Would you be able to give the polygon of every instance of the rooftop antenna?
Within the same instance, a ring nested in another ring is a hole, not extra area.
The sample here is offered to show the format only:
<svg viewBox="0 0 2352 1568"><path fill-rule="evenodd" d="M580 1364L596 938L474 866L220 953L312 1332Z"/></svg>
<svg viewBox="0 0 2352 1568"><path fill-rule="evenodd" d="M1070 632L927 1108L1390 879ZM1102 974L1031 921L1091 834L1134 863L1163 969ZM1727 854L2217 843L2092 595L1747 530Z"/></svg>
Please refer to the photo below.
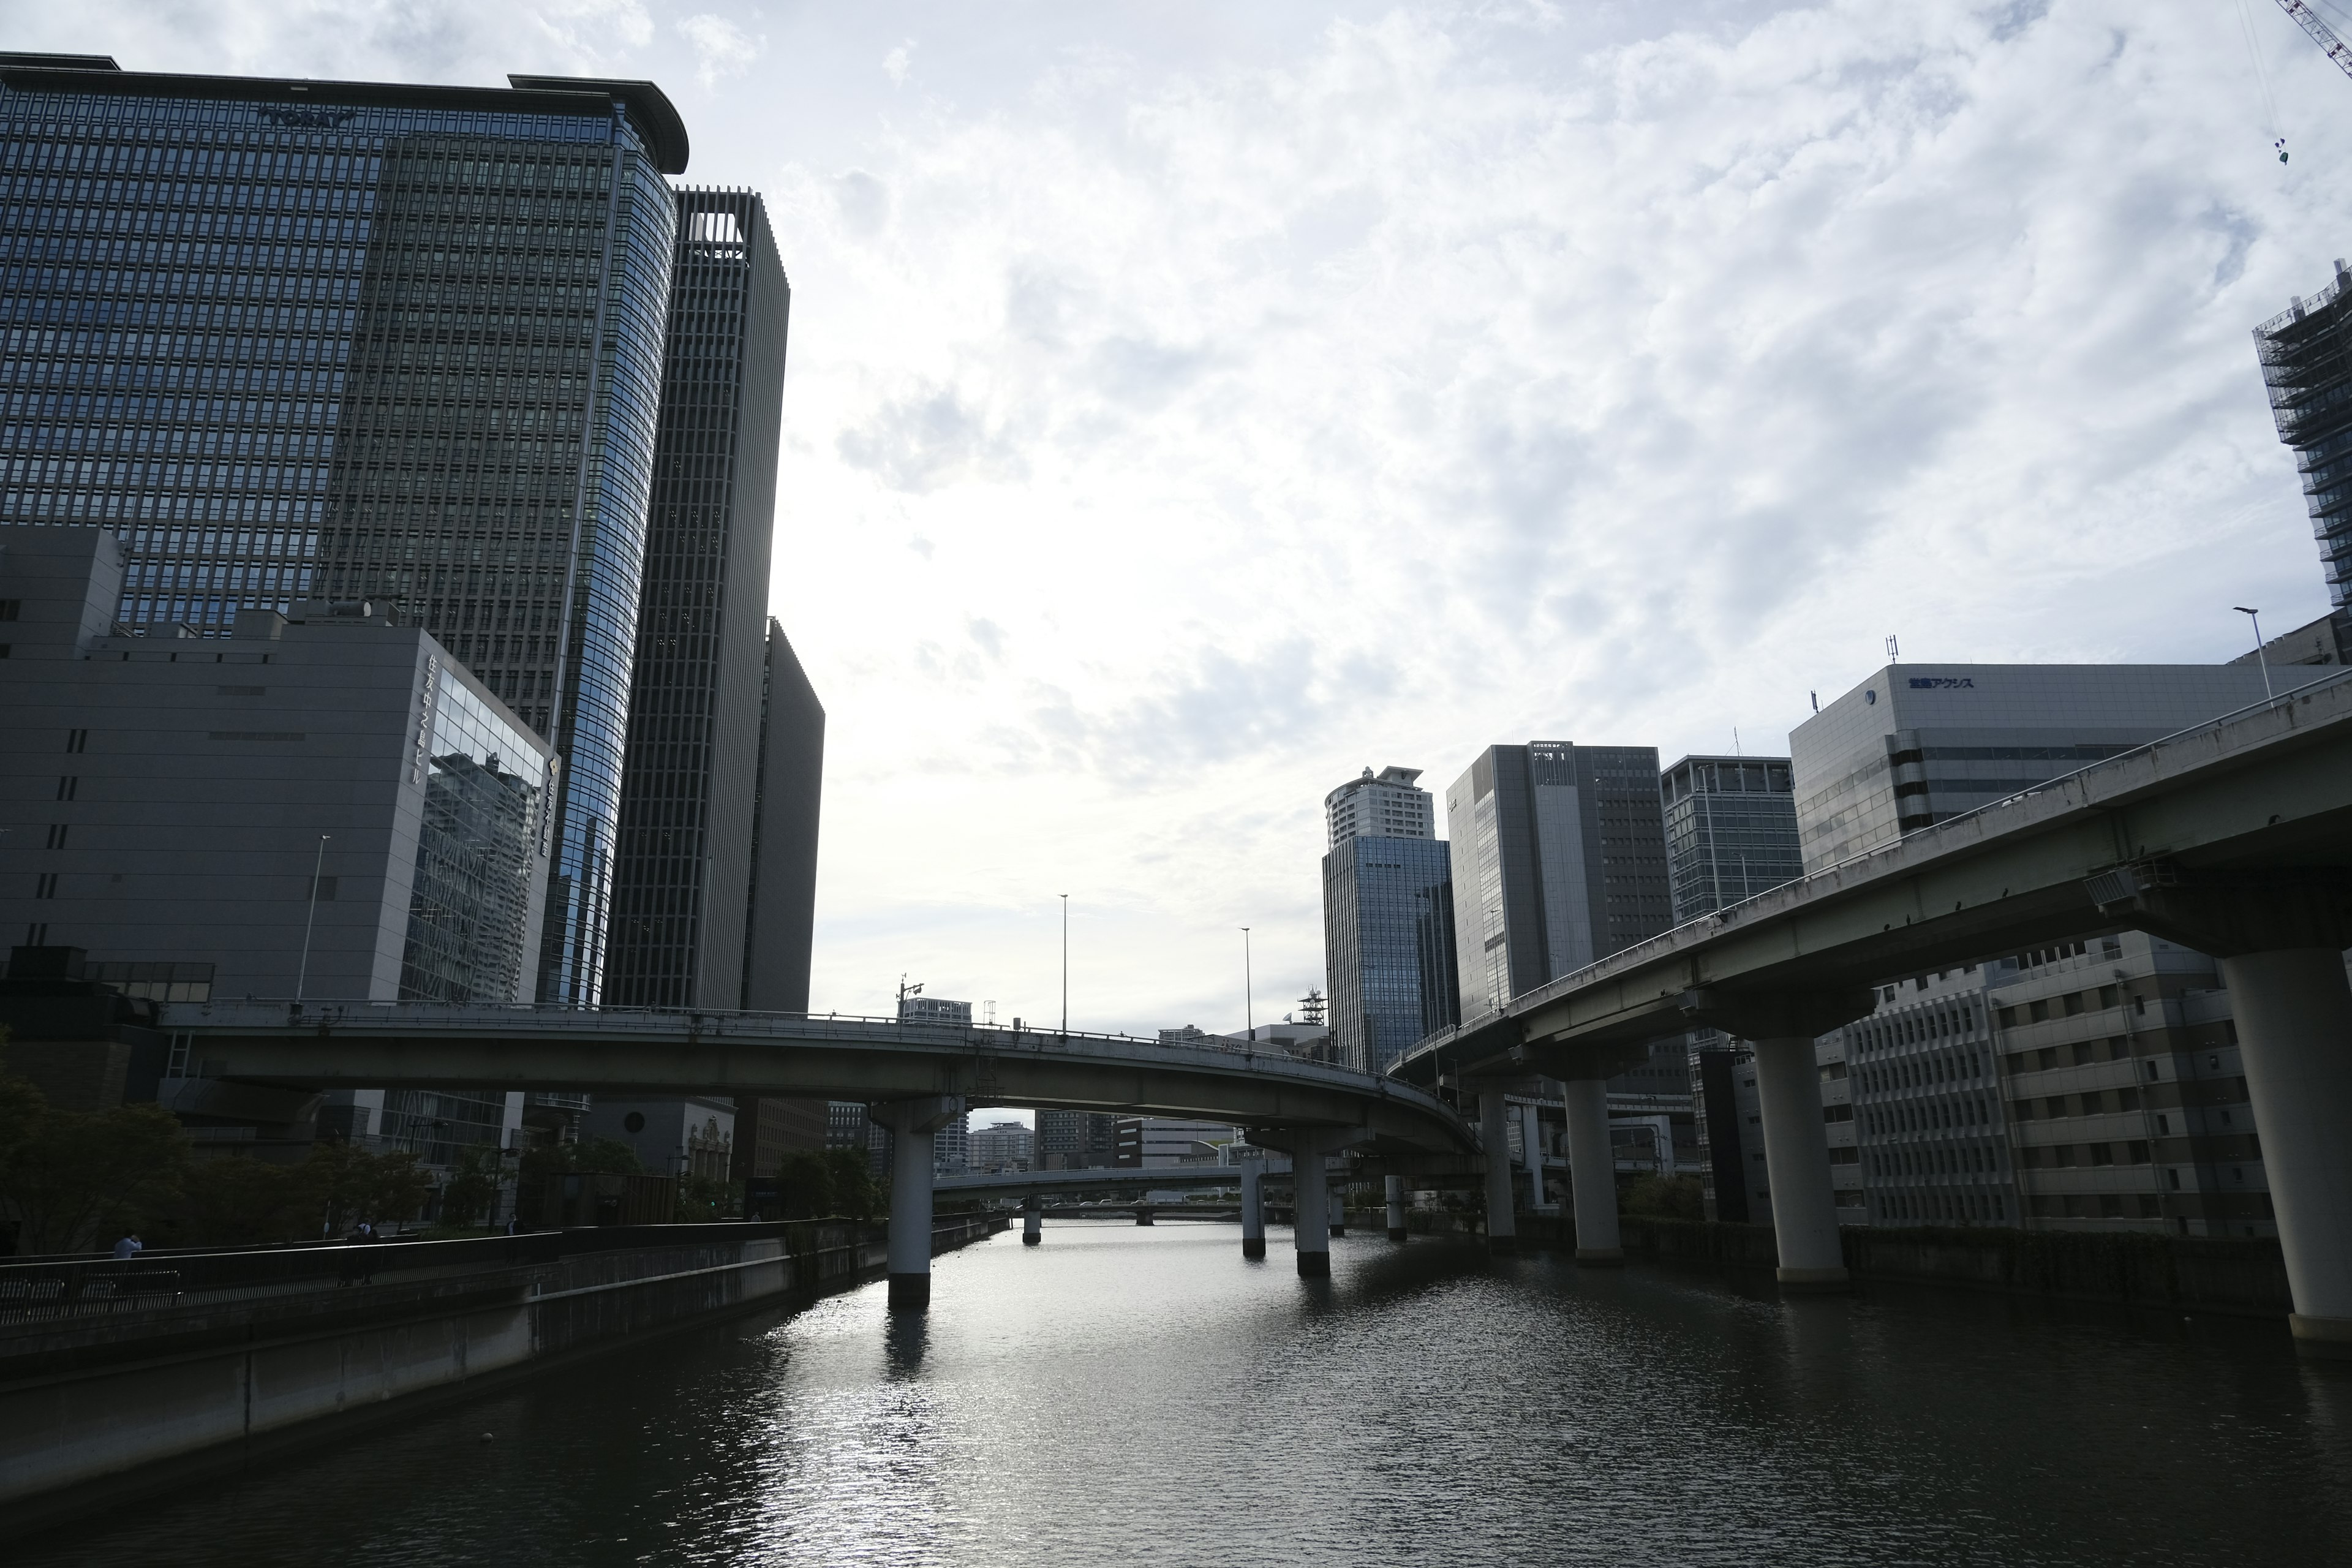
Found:
<svg viewBox="0 0 2352 1568"><path fill-rule="evenodd" d="M1899 640L1895 635L1890 634L1885 638L1886 656L1890 665L1899 663Z"/></svg>
<svg viewBox="0 0 2352 1568"><path fill-rule="evenodd" d="M1735 743L1735 757L1744 755L1742 749L1738 728L1734 725L1733 730Z"/></svg>
<svg viewBox="0 0 2352 1568"><path fill-rule="evenodd" d="M1817 690L1809 690L1809 697L1811 700L1811 711L1817 714L1820 710Z"/></svg>

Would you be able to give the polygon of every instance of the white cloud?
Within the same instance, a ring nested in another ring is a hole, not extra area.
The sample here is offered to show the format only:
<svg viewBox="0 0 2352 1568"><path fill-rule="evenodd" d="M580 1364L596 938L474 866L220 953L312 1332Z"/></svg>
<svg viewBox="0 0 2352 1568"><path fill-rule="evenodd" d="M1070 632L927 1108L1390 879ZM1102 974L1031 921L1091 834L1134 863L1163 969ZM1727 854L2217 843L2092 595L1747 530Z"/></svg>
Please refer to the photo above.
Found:
<svg viewBox="0 0 2352 1568"><path fill-rule="evenodd" d="M2273 432L2247 331L2352 253L2352 141L2339 75L2282 16L2257 18L2294 163L2275 164L2259 89L2229 7L1984 3L1517 8L1438 0L1330 0L1330 14L1234 4L1015 17L941 4L776 13L761 84L694 109L695 178L765 190L794 289L773 602L830 710L816 992L821 1007L883 1008L898 973L1029 1017L1058 1007L1058 891L1072 892L1072 1020L1094 1027L1240 1022L1239 923L1255 927L1261 991L1295 996L1320 979L1320 796L1366 763L1421 766L1441 789L1484 743L1543 736L1685 749L1760 748L1875 664L1888 631L1914 659L2217 658L2238 651L2240 602L2286 626L2326 604L2294 470ZM26 15L16 47L114 48L131 66L484 80L518 68L682 78L702 65L686 16L648 31L643 7L468 8L428 0L152 6L103 0L64 22Z"/></svg>
<svg viewBox="0 0 2352 1568"><path fill-rule="evenodd" d="M715 14L704 13L687 16L677 24L677 31L689 40L697 59L697 78L706 91L714 91L721 81L746 73L766 48L765 37L754 37L735 23Z"/></svg>

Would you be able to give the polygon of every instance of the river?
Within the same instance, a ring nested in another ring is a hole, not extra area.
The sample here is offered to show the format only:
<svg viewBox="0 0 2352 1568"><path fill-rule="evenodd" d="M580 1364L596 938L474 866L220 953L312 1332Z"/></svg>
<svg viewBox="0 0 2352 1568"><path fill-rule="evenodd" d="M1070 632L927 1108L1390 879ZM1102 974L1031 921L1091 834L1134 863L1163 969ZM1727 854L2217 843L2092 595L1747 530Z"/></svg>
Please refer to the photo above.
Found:
<svg viewBox="0 0 2352 1568"><path fill-rule="evenodd" d="M91 1523L44 1539L25 1561L58 1564L451 1563L877 1564L1897 1563L2352 1563L2352 1367L2300 1363L2281 1323L2142 1314L1906 1288L1780 1301L1765 1283L1648 1266L1586 1272L1552 1255L1492 1261L1466 1242L1339 1237L1328 1282L1297 1279L1282 1230L1263 1264L1244 1263L1231 1225L1064 1222L1030 1249L1012 1232L938 1260L929 1314L892 1320L879 1286L651 1341Z"/></svg>

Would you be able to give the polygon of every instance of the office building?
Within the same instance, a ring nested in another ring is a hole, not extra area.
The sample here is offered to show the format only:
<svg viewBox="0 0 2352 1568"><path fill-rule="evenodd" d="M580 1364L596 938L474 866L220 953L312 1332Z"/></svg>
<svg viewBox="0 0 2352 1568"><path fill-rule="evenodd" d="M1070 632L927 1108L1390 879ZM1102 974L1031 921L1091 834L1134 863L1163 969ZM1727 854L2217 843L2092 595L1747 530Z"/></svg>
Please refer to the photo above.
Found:
<svg viewBox="0 0 2352 1568"><path fill-rule="evenodd" d="M898 1003L898 1017L900 1022L937 1025L960 1028L970 1028L972 1021L971 1005L968 1002L923 995L918 993L900 994Z"/></svg>
<svg viewBox="0 0 2352 1568"><path fill-rule="evenodd" d="M1391 765L1375 777L1369 768L1326 796L1329 845L1321 865L1332 1058L1360 1068L1382 1071L1429 1033L1452 1026L1459 1018L1450 846L1434 837L1433 799L1414 784L1420 771Z"/></svg>
<svg viewBox="0 0 2352 1568"><path fill-rule="evenodd" d="M1801 875L1790 767L1788 757L1685 756L1664 771L1660 782L1674 922L1678 925L1729 907Z"/></svg>
<svg viewBox="0 0 2352 1568"><path fill-rule="evenodd" d="M1502 1006L1513 997L1669 928L1673 914L1654 748L1581 746L1558 741L1489 747L1446 792L1448 832L1453 856L1460 1016L1465 1021Z"/></svg>
<svg viewBox="0 0 2352 1568"><path fill-rule="evenodd" d="M1691 1072L1695 1152L1699 1167L1705 1218L1729 1223L1767 1223L1770 1217L1769 1180L1761 1129L1761 1112L1752 1047L1710 1029L1690 1033L1684 1049Z"/></svg>
<svg viewBox="0 0 2352 1568"><path fill-rule="evenodd" d="M1240 1140L1240 1133L1231 1125L1191 1119L1127 1116L1117 1121L1114 1163L1119 1168L1153 1168L1219 1164L1223 1148Z"/></svg>
<svg viewBox="0 0 2352 1568"><path fill-rule="evenodd" d="M2242 1141L2252 1121L2230 1039L2229 1005L2210 959L2129 931L1883 984L1874 1014L1816 1042L1827 1081L1844 1071L1866 1216L1870 1224L2021 1224L2029 1227L2169 1229L2194 1234L2263 1233L2271 1224L2259 1151ZM1882 670L1806 721L1790 737L1800 834L1809 871L1899 839L1902 834L2037 788L2055 777L2263 699L2263 671L2249 662L2221 666L1895 666Z"/></svg>
<svg viewBox="0 0 2352 1568"><path fill-rule="evenodd" d="M973 1172L1030 1171L1034 1155L1034 1136L1032 1129L1015 1121L1003 1120L982 1126L971 1126L967 1135L967 1165Z"/></svg>
<svg viewBox="0 0 2352 1568"><path fill-rule="evenodd" d="M2056 777L2263 699L2263 672L2251 665L1897 665L1885 668L1801 723L1790 736L1801 848L1807 873L1895 842L1902 836L2038 786Z"/></svg>
<svg viewBox="0 0 2352 1568"><path fill-rule="evenodd" d="M819 836L825 713L784 632L772 617L768 625L763 672L759 766L755 784L749 897L740 1006L752 1011L805 1013L808 1009Z"/></svg>
<svg viewBox="0 0 2352 1568"><path fill-rule="evenodd" d="M646 1100L612 1100L598 1097L583 1115L581 1136L611 1140L628 1146L646 1173L710 1181L734 1180L735 1111L731 1100L709 1097L677 1097Z"/></svg>
<svg viewBox="0 0 2352 1568"><path fill-rule="evenodd" d="M761 201L750 192L678 191L673 271L620 804L606 998L621 1006L735 1008L743 1005L747 944L770 627L767 603L790 290Z"/></svg>
<svg viewBox="0 0 2352 1568"><path fill-rule="evenodd" d="M116 536L103 530L0 527L0 599L11 616L0 679L0 926L32 946L83 949L87 973L174 1000L521 1002L530 996L551 837L553 750L425 632L352 606L298 601L291 618L270 609L242 612L226 638L129 634L114 621L127 563ZM446 1164L442 1143L507 1141L520 1104L497 1092L342 1090L331 1096L321 1123L338 1134L383 1138ZM199 1099L222 1095L179 1083L165 1099L193 1117Z"/></svg>
<svg viewBox="0 0 2352 1568"><path fill-rule="evenodd" d="M288 609L297 599L369 603L424 629L560 752L553 850L534 989L546 1001L599 1000L670 278L675 204L661 175L684 171L688 140L673 108L652 84L514 76L506 89L181 76L123 71L104 58L0 56L0 197L30 249L0 303L7 330L41 337L0 370L0 521L104 526L121 536L130 570L114 616L137 630L179 627L226 638L242 608Z"/></svg>
<svg viewBox="0 0 2352 1568"><path fill-rule="evenodd" d="M1112 1113L1043 1109L1035 1111L1034 1154L1039 1170L1066 1170L1108 1168L1116 1162L1118 1116Z"/></svg>
<svg viewBox="0 0 2352 1568"><path fill-rule="evenodd" d="M1334 789L1326 797L1328 840L1332 849L1357 837L1433 839L1435 836L1433 797L1416 784L1422 770L1388 766L1376 776L1367 765L1360 775Z"/></svg>
<svg viewBox="0 0 2352 1568"><path fill-rule="evenodd" d="M955 1118L935 1130L933 1136L934 1172L940 1175L963 1174L970 1167L970 1140L969 1115Z"/></svg>
<svg viewBox="0 0 2352 1568"><path fill-rule="evenodd" d="M2352 662L2352 274L2339 258L2330 280L2312 297L2293 299L2287 310L2254 328L2255 345L2280 439L2295 451L2329 593L2333 663Z"/></svg>

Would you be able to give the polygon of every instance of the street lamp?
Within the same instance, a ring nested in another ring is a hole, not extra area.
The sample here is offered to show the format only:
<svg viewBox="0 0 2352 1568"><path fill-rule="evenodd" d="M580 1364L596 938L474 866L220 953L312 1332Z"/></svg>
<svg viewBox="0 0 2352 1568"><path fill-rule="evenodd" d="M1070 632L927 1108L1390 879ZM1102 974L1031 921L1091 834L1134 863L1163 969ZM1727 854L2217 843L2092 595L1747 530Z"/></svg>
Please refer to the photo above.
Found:
<svg viewBox="0 0 2352 1568"><path fill-rule="evenodd" d="M2244 606L2232 606L2240 613L2248 614L2252 623L2254 646L2265 691L2266 701L2274 700L2259 626L2259 613L2257 609Z"/></svg>
<svg viewBox="0 0 2352 1568"><path fill-rule="evenodd" d="M1068 893L1058 894L1063 903L1062 921L1062 1011L1061 1032L1066 1041L1068 1031L1067 1016L1068 967Z"/></svg>
<svg viewBox="0 0 2352 1568"><path fill-rule="evenodd" d="M1240 929L1244 937L1245 994L1245 1037L1254 1040L1254 984L1251 966L1250 943L1250 927L1244 926Z"/></svg>

